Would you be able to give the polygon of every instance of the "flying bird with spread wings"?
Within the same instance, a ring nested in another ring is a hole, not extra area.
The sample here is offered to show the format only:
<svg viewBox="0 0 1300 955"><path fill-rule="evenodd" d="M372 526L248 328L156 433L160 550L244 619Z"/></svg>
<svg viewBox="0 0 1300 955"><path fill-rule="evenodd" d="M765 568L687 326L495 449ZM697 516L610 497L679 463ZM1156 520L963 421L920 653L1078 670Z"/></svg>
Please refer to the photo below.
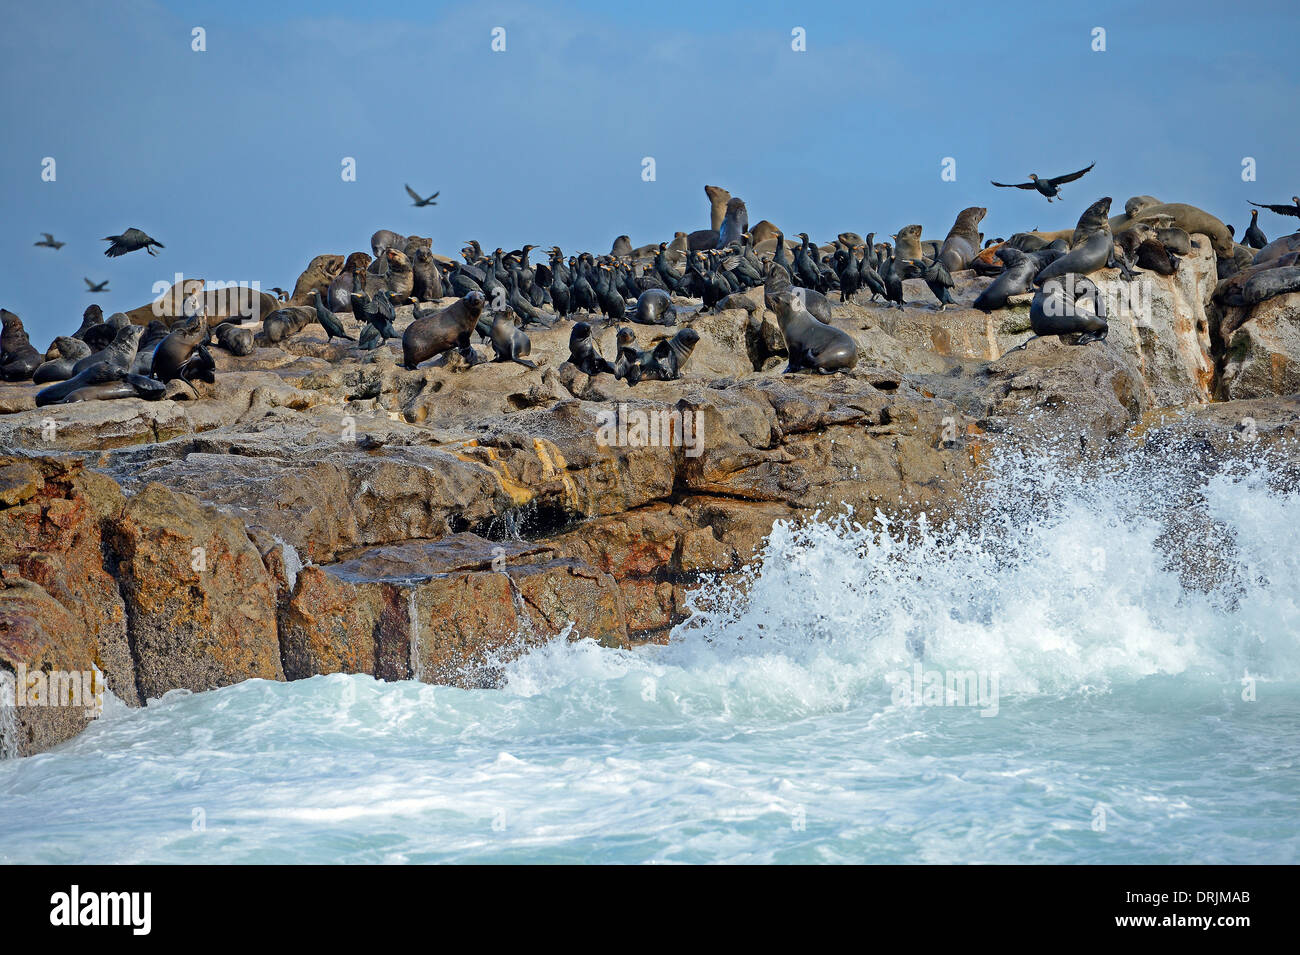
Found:
<svg viewBox="0 0 1300 955"><path fill-rule="evenodd" d="M1044 179L1034 174L1029 175L1030 182L1015 184L1007 184L991 181L993 186L1005 188L1015 188L1027 190L1033 189L1046 197L1049 202L1054 198L1060 198L1059 186L1079 179L1087 173L1095 166L1095 162L1087 167L1076 172L1056 177Z"/></svg>
<svg viewBox="0 0 1300 955"><path fill-rule="evenodd" d="M99 293L109 291L108 287L110 279L96 284L86 277L82 277L88 287L88 293Z"/></svg>
<svg viewBox="0 0 1300 955"><path fill-rule="evenodd" d="M63 247L66 243L60 241L56 241L51 233L41 233L44 239L33 244L34 246L51 248L57 250Z"/></svg>
<svg viewBox="0 0 1300 955"><path fill-rule="evenodd" d="M1252 205L1263 208L1280 215L1293 216L1300 217L1300 197L1292 196L1293 205L1279 204L1263 204L1251 202Z"/></svg>
<svg viewBox="0 0 1300 955"><path fill-rule="evenodd" d="M423 207L437 204L434 200L440 195L440 191L436 192L427 198L422 197L407 184L404 189L413 200L413 205L417 207Z"/></svg>

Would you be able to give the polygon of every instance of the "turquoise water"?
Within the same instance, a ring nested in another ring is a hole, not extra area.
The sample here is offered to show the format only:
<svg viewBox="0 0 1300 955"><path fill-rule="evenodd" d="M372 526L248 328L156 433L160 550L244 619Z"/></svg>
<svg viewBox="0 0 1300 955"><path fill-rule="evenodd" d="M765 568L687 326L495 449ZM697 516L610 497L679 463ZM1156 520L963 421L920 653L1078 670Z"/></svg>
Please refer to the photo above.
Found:
<svg viewBox="0 0 1300 955"><path fill-rule="evenodd" d="M1300 860L1300 554L1300 497L1265 466L1207 477L1193 460L1180 467L1134 459L1108 472L1077 473L1047 460L1007 464L977 530L954 537L844 521L775 530L747 598L702 591L699 612L666 646L620 651L558 640L508 664L503 690L462 690L338 675L287 684L254 681L203 694L176 692L135 712L116 704L82 736L44 755L0 763L0 860L8 862L831 862L1292 863ZM924 673L974 672L983 695L918 706L909 693L918 662Z"/></svg>

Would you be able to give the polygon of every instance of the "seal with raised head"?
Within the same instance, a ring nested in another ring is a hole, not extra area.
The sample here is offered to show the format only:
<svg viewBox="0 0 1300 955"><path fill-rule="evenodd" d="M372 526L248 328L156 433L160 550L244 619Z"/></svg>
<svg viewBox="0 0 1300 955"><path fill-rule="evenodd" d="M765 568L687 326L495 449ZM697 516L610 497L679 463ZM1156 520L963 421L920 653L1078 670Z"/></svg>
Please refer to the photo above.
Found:
<svg viewBox="0 0 1300 955"><path fill-rule="evenodd" d="M387 249L404 250L409 237L401 235L390 230L382 229L372 234L371 241L372 254L378 260Z"/></svg>
<svg viewBox="0 0 1300 955"><path fill-rule="evenodd" d="M80 327L73 333L73 337L84 341L88 332L96 326L104 324L102 308L97 304L92 303L84 310Z"/></svg>
<svg viewBox="0 0 1300 955"><path fill-rule="evenodd" d="M1103 197L1088 208L1079 219L1070 251L1044 268L1035 279L1035 284L1041 285L1049 279L1072 273L1078 275L1087 275L1109 265L1115 268L1114 253L1114 240L1108 219L1111 197Z"/></svg>
<svg viewBox="0 0 1300 955"><path fill-rule="evenodd" d="M844 331L819 321L801 307L794 289L785 289L769 297L777 317L777 322L786 343L789 362L784 373L798 372L806 369L825 374L852 369L857 362L857 346L853 339Z"/></svg>
<svg viewBox="0 0 1300 955"><path fill-rule="evenodd" d="M567 362L573 365L587 375L595 375L601 373L615 373L615 367L598 352L590 324L586 322L577 322L572 328L569 341L570 352Z"/></svg>
<svg viewBox="0 0 1300 955"><path fill-rule="evenodd" d="M901 229L895 236L895 248L896 256L904 260L919 260L925 257L921 242L922 225L916 224L909 224Z"/></svg>
<svg viewBox="0 0 1300 955"><path fill-rule="evenodd" d="M404 367L413 370L422 362L453 348L457 348L471 365L475 360L470 339L485 305L486 299L482 292L471 291L462 298L436 313L416 318L406 329L402 337Z"/></svg>
<svg viewBox="0 0 1300 955"><path fill-rule="evenodd" d="M0 309L0 320L3 326L0 336L0 376L6 381L28 381L44 361L44 356L31 344L20 317L16 314L5 309Z"/></svg>
<svg viewBox="0 0 1300 955"><path fill-rule="evenodd" d="M745 204L742 199L734 197L728 200L723 220L719 228L718 248L724 248L732 243L741 241L741 236L748 231L748 216Z"/></svg>
<svg viewBox="0 0 1300 955"><path fill-rule="evenodd" d="M410 261L404 253L395 249L387 249L384 254L388 264L388 268L385 277L385 287L395 300L402 304L412 296L414 278Z"/></svg>
<svg viewBox="0 0 1300 955"><path fill-rule="evenodd" d="M950 273L968 268L971 261L980 251L980 234L978 226L987 213L987 207L969 207L959 213L940 249L938 259Z"/></svg>
<svg viewBox="0 0 1300 955"><path fill-rule="evenodd" d="M151 371L153 377L165 383L177 378L190 382L197 371L202 370L205 362L201 357L195 360L200 350L206 351L205 346L210 338L206 315L201 314L174 325L165 339L155 348Z"/></svg>
<svg viewBox="0 0 1300 955"><path fill-rule="evenodd" d="M132 373L147 376L151 373L154 349L168 336L169 331L165 323L160 320L153 320L145 329L137 344L136 352L132 365Z"/></svg>
<svg viewBox="0 0 1300 955"><path fill-rule="evenodd" d="M332 281L342 269L344 262L344 256L333 254L323 254L315 257L297 279L290 301L292 305L311 305L313 290L326 295Z"/></svg>
<svg viewBox="0 0 1300 955"><path fill-rule="evenodd" d="M642 292L628 318L640 324L670 326L677 324L676 312L669 295L665 290L651 288Z"/></svg>
<svg viewBox="0 0 1300 955"><path fill-rule="evenodd" d="M716 232L720 229L726 213L728 203L732 198L730 192L720 187L709 185L705 185L704 190L710 203L710 229Z"/></svg>
<svg viewBox="0 0 1300 955"><path fill-rule="evenodd" d="M680 378L682 372L700 338L699 333L691 328L682 328L672 338L660 341L652 351L652 362L649 367L642 363L642 378L668 381Z"/></svg>
<svg viewBox="0 0 1300 955"><path fill-rule="evenodd" d="M430 248L419 247L414 250L414 255L411 261L412 281L412 295L421 302L436 301L444 296L442 277Z"/></svg>
<svg viewBox="0 0 1300 955"><path fill-rule="evenodd" d="M74 374L74 367L77 361L90 355L92 349L84 342L72 336L60 336L55 338L53 345L58 357L52 360L47 360L38 367L32 378L35 383L48 383L66 380Z"/></svg>

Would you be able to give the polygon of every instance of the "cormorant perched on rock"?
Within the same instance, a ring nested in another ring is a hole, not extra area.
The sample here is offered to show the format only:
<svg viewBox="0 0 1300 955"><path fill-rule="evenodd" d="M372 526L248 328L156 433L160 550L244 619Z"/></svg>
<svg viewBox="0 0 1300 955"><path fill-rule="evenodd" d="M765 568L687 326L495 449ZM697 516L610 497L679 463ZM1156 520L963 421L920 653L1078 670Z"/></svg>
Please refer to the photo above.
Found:
<svg viewBox="0 0 1300 955"><path fill-rule="evenodd" d="M861 286L861 277L858 262L854 257L852 248L836 250L834 260L840 284L840 302L852 301L853 296Z"/></svg>
<svg viewBox="0 0 1300 955"><path fill-rule="evenodd" d="M799 233L802 243L794 258L795 276L805 287L819 291L823 291L823 282L820 269L813 259L809 251L811 245L808 233Z"/></svg>
<svg viewBox="0 0 1300 955"><path fill-rule="evenodd" d="M1258 210L1252 210L1250 225L1244 234L1242 244L1254 249L1262 249L1268 244L1268 240L1257 224L1258 214Z"/></svg>
<svg viewBox="0 0 1300 955"><path fill-rule="evenodd" d="M601 264L599 281L595 289L599 304L600 310L607 319L613 321L622 321L626 311L626 303L621 292L614 283L612 266Z"/></svg>
<svg viewBox="0 0 1300 955"><path fill-rule="evenodd" d="M943 311L947 305L956 304L951 295L950 291L954 284L952 277L948 270L939 259L932 262L915 262L911 263L919 269L922 277L939 302L938 310Z"/></svg>
<svg viewBox="0 0 1300 955"><path fill-rule="evenodd" d="M154 248L166 248L163 244L152 238L142 231L135 228L130 228L120 235L105 237L104 241L112 243L109 248L105 250L105 255L109 257L117 257L144 248L150 256L155 255Z"/></svg>
<svg viewBox="0 0 1300 955"><path fill-rule="evenodd" d="M1005 184L991 181L994 186L1005 188L1032 189L1037 191L1044 196L1051 202L1053 198L1059 198L1059 186L1079 179L1095 166L1095 162L1087 167L1071 174L1045 179L1041 179L1035 174L1029 174L1030 182L1015 184Z"/></svg>
<svg viewBox="0 0 1300 955"><path fill-rule="evenodd" d="M327 343L334 337L340 337L350 341L357 340L347 334L338 318L324 305L318 289L313 289L312 292L317 319L327 333Z"/></svg>

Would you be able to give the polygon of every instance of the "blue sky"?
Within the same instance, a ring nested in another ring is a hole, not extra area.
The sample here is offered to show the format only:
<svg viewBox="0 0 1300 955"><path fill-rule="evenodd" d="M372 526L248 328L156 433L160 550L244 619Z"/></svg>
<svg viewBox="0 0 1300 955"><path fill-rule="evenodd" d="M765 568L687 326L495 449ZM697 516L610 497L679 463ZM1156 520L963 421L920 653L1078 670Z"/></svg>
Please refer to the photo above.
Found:
<svg viewBox="0 0 1300 955"><path fill-rule="evenodd" d="M314 254L364 249L378 227L433 236L435 249L454 256L465 239L512 248L527 242L604 252L621 232L638 245L708 225L703 184L718 183L746 200L751 216L824 240L843 230L891 232L912 221L941 238L961 207L987 205L986 235L1070 226L1091 200L1145 193L1202 205L1243 230L1248 200L1283 202L1300 189L1295 42L1300 15L1284 3L967 3L815 5L694 2L449 3L155 2L95 4L70 0L54 5L10 5L0 37L0 180L0 304L22 315L38 347L75 328L90 300L110 312L140 305L175 274L288 287ZM1097 168L1050 206L1037 194L995 189L988 183L1068 172L1095 160ZM140 227L167 245L158 257L106 258L101 238L130 226ZM402 183L442 194L435 208L413 209ZM32 247L44 230L69 243L58 252ZM111 281L111 294L89 296L81 277ZM1242 156L1258 160L1258 182L1241 181ZM1266 212L1260 222L1270 237L1291 229ZM1090 50L1095 26L1107 29L1107 52ZM957 159L957 181L940 180L941 160ZM207 52L191 51L191 29L205 28ZM506 28L506 52L491 52L491 30ZM341 181L341 161L356 158L357 182ZM57 181L41 182L41 160L57 161ZM790 49L795 26L806 29L807 52ZM640 178L645 155L656 159L656 182Z"/></svg>

